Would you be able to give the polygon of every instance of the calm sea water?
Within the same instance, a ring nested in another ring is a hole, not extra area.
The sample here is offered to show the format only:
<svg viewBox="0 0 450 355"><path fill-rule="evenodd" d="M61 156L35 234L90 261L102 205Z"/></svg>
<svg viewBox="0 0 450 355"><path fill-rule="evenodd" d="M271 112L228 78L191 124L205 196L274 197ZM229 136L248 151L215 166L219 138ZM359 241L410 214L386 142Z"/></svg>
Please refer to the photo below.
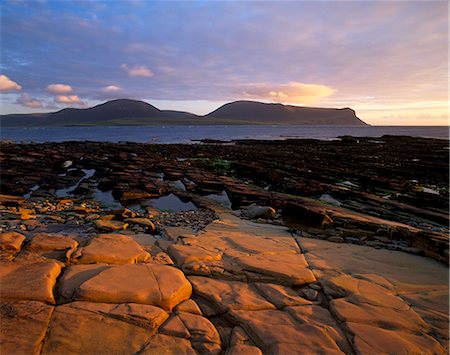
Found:
<svg viewBox="0 0 450 355"><path fill-rule="evenodd" d="M217 125L213 126L119 126L97 127L21 128L1 128L0 133L1 140L13 140L19 142L51 142L74 141L94 141L117 142L123 141L157 143L191 143L203 139L231 140L236 139L265 139L274 140L292 138L306 138L327 140L336 138L343 135L349 135L359 137L379 137L383 135L402 135L433 138L449 139L449 127L443 126L375 126L363 127L341 126L328 127L320 126L271 126L247 125L241 126L229 125Z"/></svg>

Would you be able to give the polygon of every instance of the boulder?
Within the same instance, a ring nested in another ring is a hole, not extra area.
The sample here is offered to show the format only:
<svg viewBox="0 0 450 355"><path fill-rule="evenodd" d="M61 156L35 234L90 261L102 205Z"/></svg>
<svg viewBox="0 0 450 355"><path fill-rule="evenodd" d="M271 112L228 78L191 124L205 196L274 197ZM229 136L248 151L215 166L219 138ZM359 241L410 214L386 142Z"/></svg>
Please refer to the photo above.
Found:
<svg viewBox="0 0 450 355"><path fill-rule="evenodd" d="M192 290L191 285L180 270L170 266L154 264L137 264L133 265L128 265L112 266L103 270L95 269L90 270L94 275L90 278L84 281L82 275L77 277L74 272L69 280L74 282L68 285L66 280L64 280L65 293L70 296L70 290L73 289L76 281L81 282L75 292L75 299L95 302L122 303L128 302L154 305L169 310L183 301L190 298ZM78 270L78 273L83 273L85 270Z"/></svg>
<svg viewBox="0 0 450 355"><path fill-rule="evenodd" d="M0 250L6 250L14 252L16 252L20 251L22 245L26 238L25 236L19 233L15 232L7 232L5 233L1 233L0 236Z"/></svg>
<svg viewBox="0 0 450 355"><path fill-rule="evenodd" d="M246 214L249 218L254 219L262 218L265 219L272 219L275 217L276 211L272 207L266 206L250 206L245 209Z"/></svg>

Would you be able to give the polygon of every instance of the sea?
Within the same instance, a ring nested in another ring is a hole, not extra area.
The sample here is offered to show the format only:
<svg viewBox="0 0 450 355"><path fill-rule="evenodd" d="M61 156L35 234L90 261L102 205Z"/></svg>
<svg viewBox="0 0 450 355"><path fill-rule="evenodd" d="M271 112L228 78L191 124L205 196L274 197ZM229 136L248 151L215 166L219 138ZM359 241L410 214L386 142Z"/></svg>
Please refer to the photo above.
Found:
<svg viewBox="0 0 450 355"><path fill-rule="evenodd" d="M449 139L449 126L315 126L281 125L208 125L206 126L103 126L81 127L40 127L18 128L0 128L0 138L4 141L13 141L19 143L34 143L73 141L131 142L162 144L187 143L198 143L203 139L227 141L242 139L273 140L279 140L297 138L327 140L337 139L341 136L368 137L378 138L384 135L409 136L442 139Z"/></svg>

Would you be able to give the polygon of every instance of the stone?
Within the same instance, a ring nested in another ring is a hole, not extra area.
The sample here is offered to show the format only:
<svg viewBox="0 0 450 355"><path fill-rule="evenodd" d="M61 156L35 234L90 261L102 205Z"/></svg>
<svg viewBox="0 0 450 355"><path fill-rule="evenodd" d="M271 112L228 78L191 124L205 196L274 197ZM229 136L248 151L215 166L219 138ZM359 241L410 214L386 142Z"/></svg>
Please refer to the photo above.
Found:
<svg viewBox="0 0 450 355"><path fill-rule="evenodd" d="M307 305L311 304L311 302L301 297L291 288L279 285L267 283L255 283L255 285L261 295L274 305L279 309L289 306Z"/></svg>
<svg viewBox="0 0 450 355"><path fill-rule="evenodd" d="M146 218L127 218L123 221L130 224L136 224L144 227L149 229L150 231L154 232L155 230L155 226L153 222L150 219Z"/></svg>
<svg viewBox="0 0 450 355"><path fill-rule="evenodd" d="M254 219L261 218L268 219L272 219L275 217L276 211L272 207L266 206L250 206L246 208L246 213L249 218Z"/></svg>
<svg viewBox="0 0 450 355"><path fill-rule="evenodd" d="M20 219L23 220L35 219L36 218L35 211L31 209L19 208Z"/></svg>
<svg viewBox="0 0 450 355"><path fill-rule="evenodd" d="M41 302L28 300L26 301L20 301L2 302L0 306L1 331L0 332L0 348L2 354L40 354L41 350L42 342L46 334L47 329L54 307Z"/></svg>
<svg viewBox="0 0 450 355"><path fill-rule="evenodd" d="M122 208L122 209L113 210L112 213L116 216L124 218L134 218L138 215L134 212L126 208Z"/></svg>
<svg viewBox="0 0 450 355"><path fill-rule="evenodd" d="M176 337L161 334L157 334L150 339L145 347L139 354L146 355L170 355L174 354L181 355L194 355L198 353L192 348L191 344L188 340Z"/></svg>
<svg viewBox="0 0 450 355"><path fill-rule="evenodd" d="M16 252L20 251L22 245L26 238L25 236L19 233L15 232L8 232L4 233L0 233L0 250L6 250Z"/></svg>
<svg viewBox="0 0 450 355"><path fill-rule="evenodd" d="M191 299L189 299L187 300L182 302L174 308L174 311L177 312L185 312L200 315L202 315L202 313L199 307L195 301Z"/></svg>
<svg viewBox="0 0 450 355"><path fill-rule="evenodd" d="M61 270L60 264L54 261L41 261L43 262L25 263L20 263L16 262L8 263L0 263L0 297L3 301L5 299L24 300L34 300L46 302L54 305L55 301L53 291L57 278Z"/></svg>
<svg viewBox="0 0 450 355"><path fill-rule="evenodd" d="M107 268L91 278L85 281L79 286L79 290L76 294L76 298L81 300L97 302L118 303L130 302L154 305L170 311L176 305L185 300L190 298L192 290L191 285L180 270L170 266L154 264L132 264L130 265L123 265Z"/></svg>
<svg viewBox="0 0 450 355"><path fill-rule="evenodd" d="M167 265L174 265L174 263L170 256L164 252L160 252L155 255L152 255L151 258L147 262L151 263Z"/></svg>
<svg viewBox="0 0 450 355"><path fill-rule="evenodd" d="M318 291L317 291L313 289L307 288L302 290L302 293L305 297L307 299L310 301L316 301L319 294Z"/></svg>
<svg viewBox="0 0 450 355"><path fill-rule="evenodd" d="M32 238L30 243L29 248L36 250L43 251L63 250L70 249L74 249L79 245L76 241L70 237L58 234L53 234L39 233Z"/></svg>
<svg viewBox="0 0 450 355"><path fill-rule="evenodd" d="M178 315L172 315L161 327L159 330L160 333L176 337L190 339L191 335L189 331Z"/></svg>
<svg viewBox="0 0 450 355"><path fill-rule="evenodd" d="M248 284L243 282L218 280L199 276L189 276L188 279L192 284L196 294L210 301L214 306L217 313L221 313L235 309L254 310L275 309L274 305L270 303L261 296Z"/></svg>
<svg viewBox="0 0 450 355"><path fill-rule="evenodd" d="M155 331L170 317L165 311L160 308L150 305L139 304L133 303L121 303L123 304L114 305L112 309L108 311L108 315L135 325Z"/></svg>
<svg viewBox="0 0 450 355"><path fill-rule="evenodd" d="M156 311L155 307L140 305L136 306L128 304L123 305L85 302L73 302L56 307L51 320L47 336L42 349L42 354L74 353L83 354L103 354L107 353L114 354L136 353L141 350L167 316L163 310Z"/></svg>
<svg viewBox="0 0 450 355"><path fill-rule="evenodd" d="M338 243L343 243L345 241L343 237L337 236L332 236L328 238L328 241Z"/></svg>
<svg viewBox="0 0 450 355"><path fill-rule="evenodd" d="M150 257L149 253L145 251L142 247L131 238L127 236L119 234L101 234L93 238L87 246L82 248L82 252L79 261L81 263L99 263L126 264L135 263L148 260Z"/></svg>
<svg viewBox="0 0 450 355"><path fill-rule="evenodd" d="M309 268L303 254L275 254L273 255L258 255L244 256L236 258L235 261L241 266L244 271L249 271L260 274L270 276L279 283L282 283L287 285L298 286L317 281L316 280L315 276Z"/></svg>
<svg viewBox="0 0 450 355"><path fill-rule="evenodd" d="M179 312L178 316L189 331L191 335L190 341L194 343L214 343L220 345L220 337L218 332L212 323L206 318L202 316L184 312Z"/></svg>
<svg viewBox="0 0 450 355"><path fill-rule="evenodd" d="M104 232L110 232L122 230L126 229L128 227L128 223L125 223L120 221L110 220L99 219L94 221L94 223L97 229Z"/></svg>

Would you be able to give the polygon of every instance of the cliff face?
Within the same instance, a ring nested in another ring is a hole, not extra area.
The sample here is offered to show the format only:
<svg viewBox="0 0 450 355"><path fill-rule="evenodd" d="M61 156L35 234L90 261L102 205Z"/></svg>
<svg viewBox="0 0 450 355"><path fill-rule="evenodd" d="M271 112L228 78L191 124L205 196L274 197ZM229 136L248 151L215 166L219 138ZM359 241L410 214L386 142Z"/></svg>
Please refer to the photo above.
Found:
<svg viewBox="0 0 450 355"><path fill-rule="evenodd" d="M222 106L216 110L208 114L207 117L225 119L239 121L252 121L256 123L270 123L289 124L312 125L351 125L362 126L366 124L356 116L355 111L349 108L338 109L332 108L317 108L301 107L278 104L271 104L248 101L236 101Z"/></svg>
<svg viewBox="0 0 450 355"><path fill-rule="evenodd" d="M340 109L328 108L314 108L302 107L246 101L238 101L226 104L204 116L198 116L188 112L161 110L145 102L127 99L119 99L111 101L87 109L67 108L53 113L8 115L0 116L0 123L2 127L53 126L90 125L150 125L167 124L171 125L220 124L281 124L304 125L350 125L361 126L366 124L358 118L353 110L349 108Z"/></svg>

